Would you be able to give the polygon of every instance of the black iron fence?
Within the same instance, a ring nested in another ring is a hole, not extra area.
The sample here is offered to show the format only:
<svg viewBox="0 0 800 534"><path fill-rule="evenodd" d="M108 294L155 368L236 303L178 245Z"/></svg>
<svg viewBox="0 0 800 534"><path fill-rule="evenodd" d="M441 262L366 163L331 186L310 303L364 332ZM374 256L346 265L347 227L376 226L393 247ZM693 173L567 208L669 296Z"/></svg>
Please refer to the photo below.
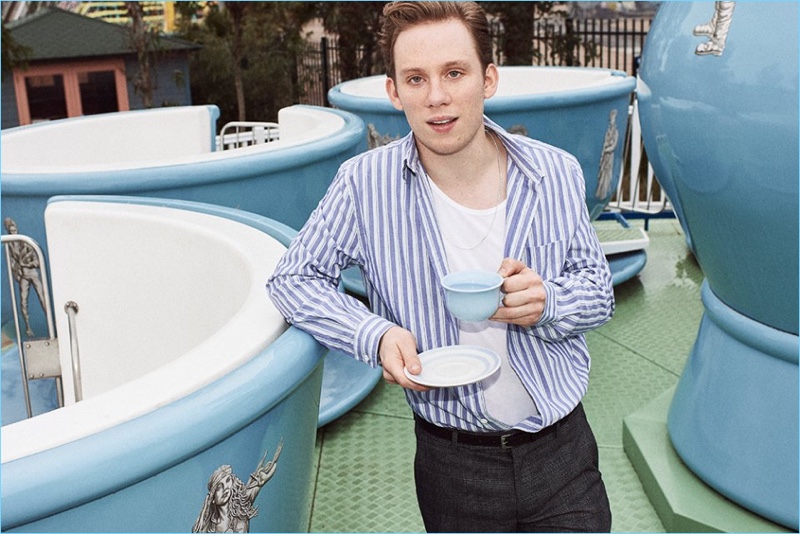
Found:
<svg viewBox="0 0 800 534"><path fill-rule="evenodd" d="M539 21L534 26L534 63L540 65L562 65L585 66L608 68L624 71L632 75L636 75L646 36L650 28L651 19L622 19L565 19L557 22Z"/></svg>
<svg viewBox="0 0 800 534"><path fill-rule="evenodd" d="M306 52L297 65L298 79L303 89L300 99L300 103L321 106L329 106L327 95L330 88L343 81L338 59L339 48L336 39L322 37L319 42L308 42Z"/></svg>
<svg viewBox="0 0 800 534"><path fill-rule="evenodd" d="M651 19L638 19L621 18L617 19L561 19L537 21L533 29L533 65L551 66L555 65L600 67L621 70L635 76L646 37L650 27ZM323 37L319 42L309 42L306 52L297 64L297 75L303 89L300 98L300 103L323 106L328 106L327 96L328 90L337 84L348 80L343 77L339 57L339 47L336 38ZM379 58L364 58L364 50L357 50L359 77L382 73ZM495 38L495 62L499 65L505 65L501 43L504 37L501 29L493 27Z"/></svg>

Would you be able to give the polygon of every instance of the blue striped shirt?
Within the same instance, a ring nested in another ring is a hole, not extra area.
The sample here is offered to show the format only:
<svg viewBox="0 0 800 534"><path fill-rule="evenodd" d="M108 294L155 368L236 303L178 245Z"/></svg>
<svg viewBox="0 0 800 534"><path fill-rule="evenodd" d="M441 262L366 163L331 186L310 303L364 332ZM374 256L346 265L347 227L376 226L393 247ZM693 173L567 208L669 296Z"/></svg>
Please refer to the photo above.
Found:
<svg viewBox="0 0 800 534"><path fill-rule="evenodd" d="M447 311L440 279L447 274L445 248L434 215L431 196L412 133L404 138L359 155L343 163L326 194L279 263L267 284L270 296L287 321L313 335L321 344L350 354L373 367L377 366L380 337L394 324L410 330L416 338L419 352L458 343L458 321ZM543 277L547 302L541 320L533 327L507 326L509 360L540 412L513 427L533 433L554 423L575 409L588 388L590 359L583 333L608 321L614 310L611 274L585 206L585 185L580 165L571 154L526 137L511 135L485 117L485 125L497 133L508 153L505 256L519 259ZM413 411L437 425L472 431L494 431L508 428L489 416L480 384L420 392L404 389ZM361 266L371 310L355 298L338 291L341 270L353 265Z"/></svg>

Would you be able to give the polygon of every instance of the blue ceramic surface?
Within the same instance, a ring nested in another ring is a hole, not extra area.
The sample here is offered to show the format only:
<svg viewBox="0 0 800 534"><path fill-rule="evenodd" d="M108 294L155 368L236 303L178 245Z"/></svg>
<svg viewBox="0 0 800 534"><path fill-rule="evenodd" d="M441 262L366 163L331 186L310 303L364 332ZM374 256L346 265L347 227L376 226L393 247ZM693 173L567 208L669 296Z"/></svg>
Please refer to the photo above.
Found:
<svg viewBox="0 0 800 534"><path fill-rule="evenodd" d="M328 350L325 356L322 389L320 398L319 415L317 425L321 427L337 419L355 407L360 402L369 395L383 376L382 367L373 368L363 362L357 360L351 355L338 351Z"/></svg>
<svg viewBox="0 0 800 534"><path fill-rule="evenodd" d="M196 163L176 164L104 171L78 172L66 171L59 173L2 174L2 216L14 218L19 228L19 232L36 240L47 255L43 213L48 199L55 195L123 195L165 198L208 203L246 211L267 217L299 229L324 195L340 164L357 153L357 146L365 137L365 127L360 118L346 112L327 108L326 112L338 114L344 119L345 125L338 135L310 143L264 153L246 153L240 157L200 161ZM36 298L32 296L32 318L39 327L36 334L47 331ZM2 324L11 320L11 308L7 291L2 292ZM31 131L36 128L59 128L57 122L23 127ZM1 265L3 280L6 280L6 266L4 260ZM42 157L47 158L47 148L42 146ZM4 132L13 134L15 128ZM80 118L65 121L85 120Z"/></svg>
<svg viewBox="0 0 800 534"><path fill-rule="evenodd" d="M663 3L650 30L644 51L638 93L644 143L657 177L669 195L711 288L722 301L746 316L783 331L798 334L798 5L793 2L735 2L722 55L698 55L695 50L710 39L693 33L696 26L709 22L714 15L715 3Z"/></svg>
<svg viewBox="0 0 800 534"><path fill-rule="evenodd" d="M265 485L254 502L260 513L250 521L250 531L304 532L308 527L311 501L310 488L323 366L324 349L306 334L292 327L245 364L195 393L125 423L38 454L4 463L2 473L3 531L117 532L189 532L204 506L211 474L224 465L230 465L232 474L246 484L262 458L271 459L282 446L275 476ZM74 199L147 204L190 210L233 219L282 240L293 232L287 226L256 215L216 206L180 201L110 197L62 197L53 201Z"/></svg>
<svg viewBox="0 0 800 534"><path fill-rule="evenodd" d="M738 504L791 529L798 529L798 31L798 4L793 2L663 2L650 30L644 50L638 93L644 144L658 180L667 192L706 278L702 293L705 312L695 343L673 397L668 420L669 435L680 457L703 481Z"/></svg>
<svg viewBox="0 0 800 534"><path fill-rule="evenodd" d="M500 288L504 279L497 273L486 271L456 271L445 276L442 280L442 285L445 293L447 309L457 318L464 321L483 321L492 316L497 309L502 297Z"/></svg>
<svg viewBox="0 0 800 534"><path fill-rule="evenodd" d="M702 289L705 312L696 341L676 389L668 416L669 435L676 450L686 464L702 479L728 498L761 515L795 530L798 526L798 420L798 338L748 319L722 303L704 282Z"/></svg>

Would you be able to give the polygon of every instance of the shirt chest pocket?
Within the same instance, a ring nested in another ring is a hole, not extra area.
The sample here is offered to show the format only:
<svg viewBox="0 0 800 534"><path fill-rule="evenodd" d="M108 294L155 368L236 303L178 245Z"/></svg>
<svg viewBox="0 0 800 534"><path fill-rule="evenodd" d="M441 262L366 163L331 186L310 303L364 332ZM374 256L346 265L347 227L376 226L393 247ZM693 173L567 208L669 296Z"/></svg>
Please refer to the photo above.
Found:
<svg viewBox="0 0 800 534"><path fill-rule="evenodd" d="M563 270L567 261L567 253L569 245L568 239L564 238L541 244L534 245L528 248L530 257L526 263L532 267L544 280L548 280L558 277Z"/></svg>

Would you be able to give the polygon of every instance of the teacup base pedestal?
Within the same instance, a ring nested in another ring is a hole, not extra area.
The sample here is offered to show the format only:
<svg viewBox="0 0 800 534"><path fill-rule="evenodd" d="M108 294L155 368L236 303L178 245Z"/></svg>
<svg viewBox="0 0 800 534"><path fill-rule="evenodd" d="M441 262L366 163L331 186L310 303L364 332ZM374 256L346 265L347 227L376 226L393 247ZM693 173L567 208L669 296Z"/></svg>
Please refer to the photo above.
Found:
<svg viewBox="0 0 800 534"><path fill-rule="evenodd" d="M675 486L677 481L703 481L706 497L716 493L750 512L741 517L759 516L775 523L772 527L736 525L734 531L779 531L784 527L796 530L798 526L798 389L797 336L776 330L747 318L728 307L713 294L705 281L701 292L705 311L695 343L670 403L668 414L661 408L664 426L661 438L647 437L641 431L636 439L636 427L643 424L633 416L625 419L624 446L657 510L667 502L670 507L680 506L693 511L689 516L702 515L699 508L714 509L701 500L694 503L683 496L671 502L663 488ZM703 530L690 522L677 526L676 530L693 531ZM679 459L680 469L667 461L672 455ZM646 455L647 442L654 439L659 443L649 445L651 455ZM678 475L682 469L691 470L694 476ZM668 520L661 518L668 530L674 515ZM734 510L730 506L719 510Z"/></svg>
<svg viewBox="0 0 800 534"><path fill-rule="evenodd" d="M625 417L623 424L623 450L632 465L648 499L655 510L666 532L792 532L792 530L770 521L738 505L713 489L688 468L678 455L670 441L667 428L668 411L675 391L674 387L665 391L646 405Z"/></svg>

